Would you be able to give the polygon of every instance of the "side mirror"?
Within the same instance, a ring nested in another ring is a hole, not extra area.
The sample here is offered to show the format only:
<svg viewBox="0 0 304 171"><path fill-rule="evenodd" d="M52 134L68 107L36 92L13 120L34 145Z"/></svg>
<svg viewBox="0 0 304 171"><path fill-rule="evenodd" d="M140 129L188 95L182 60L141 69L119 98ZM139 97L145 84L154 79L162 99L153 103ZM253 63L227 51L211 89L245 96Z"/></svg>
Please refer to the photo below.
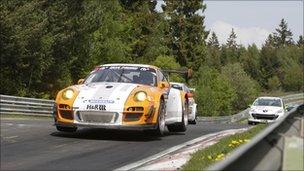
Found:
<svg viewBox="0 0 304 171"><path fill-rule="evenodd" d="M159 83L159 87L163 89L164 88L169 88L169 83L162 81Z"/></svg>
<svg viewBox="0 0 304 171"><path fill-rule="evenodd" d="M253 106L250 104L249 103L248 108L251 108Z"/></svg>
<svg viewBox="0 0 304 171"><path fill-rule="evenodd" d="M190 92L193 93L197 90L194 88L189 88Z"/></svg>
<svg viewBox="0 0 304 171"><path fill-rule="evenodd" d="M191 93L187 93L187 97L189 98L193 97L193 94Z"/></svg>
<svg viewBox="0 0 304 171"><path fill-rule="evenodd" d="M79 79L77 83L77 84L81 85L79 84L83 84L84 80L85 79Z"/></svg>

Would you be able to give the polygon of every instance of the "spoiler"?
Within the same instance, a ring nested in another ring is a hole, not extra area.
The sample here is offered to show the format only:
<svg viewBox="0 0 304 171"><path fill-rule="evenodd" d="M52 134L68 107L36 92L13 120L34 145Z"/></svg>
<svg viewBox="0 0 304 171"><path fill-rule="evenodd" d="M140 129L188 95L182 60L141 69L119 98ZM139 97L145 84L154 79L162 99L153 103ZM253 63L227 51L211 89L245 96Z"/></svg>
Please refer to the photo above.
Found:
<svg viewBox="0 0 304 171"><path fill-rule="evenodd" d="M185 79L187 83L189 79L190 77L191 79L193 72L193 70L191 69L177 69L179 70L175 69L162 69L162 71L168 75L172 73L181 74Z"/></svg>

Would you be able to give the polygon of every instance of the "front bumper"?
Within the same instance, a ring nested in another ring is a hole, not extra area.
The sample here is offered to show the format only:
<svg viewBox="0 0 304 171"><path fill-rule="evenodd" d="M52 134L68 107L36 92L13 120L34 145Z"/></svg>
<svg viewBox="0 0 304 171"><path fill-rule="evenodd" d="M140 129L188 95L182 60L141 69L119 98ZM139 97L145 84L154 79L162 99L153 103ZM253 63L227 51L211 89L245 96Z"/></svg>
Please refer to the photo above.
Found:
<svg viewBox="0 0 304 171"><path fill-rule="evenodd" d="M264 123L270 123L275 122L280 119L283 115L275 114L264 114L254 113L250 113L249 116L248 120L249 122Z"/></svg>
<svg viewBox="0 0 304 171"><path fill-rule="evenodd" d="M93 128L97 128L108 129L128 130L151 130L156 129L156 125L150 124L152 125L145 124L147 125L123 125L105 124L101 124L83 123L63 123L57 122L53 125L57 126L72 127Z"/></svg>

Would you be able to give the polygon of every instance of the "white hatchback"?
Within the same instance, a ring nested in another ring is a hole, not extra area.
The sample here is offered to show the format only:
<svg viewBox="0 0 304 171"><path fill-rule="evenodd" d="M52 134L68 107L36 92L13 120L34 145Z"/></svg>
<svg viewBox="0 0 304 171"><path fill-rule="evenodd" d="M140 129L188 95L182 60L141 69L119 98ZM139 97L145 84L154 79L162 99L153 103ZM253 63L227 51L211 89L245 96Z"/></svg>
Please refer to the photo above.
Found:
<svg viewBox="0 0 304 171"><path fill-rule="evenodd" d="M264 123L275 122L275 121L280 119L286 112L283 100L281 98L277 97L258 97L251 106L250 109L249 113L248 124L260 123Z"/></svg>

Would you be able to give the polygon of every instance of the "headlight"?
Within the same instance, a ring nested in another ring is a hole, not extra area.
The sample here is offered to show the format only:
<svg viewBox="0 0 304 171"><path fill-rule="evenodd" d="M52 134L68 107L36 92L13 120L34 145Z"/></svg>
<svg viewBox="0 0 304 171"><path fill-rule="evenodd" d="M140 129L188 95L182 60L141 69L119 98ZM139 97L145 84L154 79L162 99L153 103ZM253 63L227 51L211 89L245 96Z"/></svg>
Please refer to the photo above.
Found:
<svg viewBox="0 0 304 171"><path fill-rule="evenodd" d="M147 95L144 91L140 91L136 93L134 97L136 101L143 101L147 99Z"/></svg>
<svg viewBox="0 0 304 171"><path fill-rule="evenodd" d="M279 110L278 113L279 114L283 113L284 111L283 110Z"/></svg>
<svg viewBox="0 0 304 171"><path fill-rule="evenodd" d="M68 89L64 91L62 96L63 98L63 99L67 100L71 99L74 95L74 91L72 89Z"/></svg>
<svg viewBox="0 0 304 171"><path fill-rule="evenodd" d="M255 113L255 109L250 109L249 113Z"/></svg>

